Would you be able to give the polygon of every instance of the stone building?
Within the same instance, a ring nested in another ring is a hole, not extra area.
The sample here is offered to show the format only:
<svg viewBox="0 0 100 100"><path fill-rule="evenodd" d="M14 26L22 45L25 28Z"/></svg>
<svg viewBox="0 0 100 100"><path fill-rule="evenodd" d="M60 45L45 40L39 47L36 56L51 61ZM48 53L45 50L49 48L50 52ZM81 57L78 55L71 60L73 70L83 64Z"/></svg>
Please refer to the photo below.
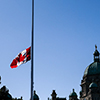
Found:
<svg viewBox="0 0 100 100"><path fill-rule="evenodd" d="M80 84L81 88L80 95L79 99L78 98L76 93L73 88L73 92L69 95L69 100L95 100L100 100L100 55L99 57L100 54L98 50L97 51L97 46L95 46L95 50L93 54L94 58L93 64L92 62L86 69L85 69L83 77L81 81L81 86ZM56 95L57 95L55 91L53 89L53 92L51 96L52 96L52 100L57 100Z"/></svg>
<svg viewBox="0 0 100 100"><path fill-rule="evenodd" d="M23 100L21 96L21 98L13 98L9 92L9 90L5 87L7 86L4 86L0 88L0 100ZM0 77L0 85L1 83L1 75Z"/></svg>
<svg viewBox="0 0 100 100"><path fill-rule="evenodd" d="M57 97L57 95L55 91L56 90L53 90L51 95L52 99L53 100L66 100L66 98L63 98Z"/></svg>
<svg viewBox="0 0 100 100"><path fill-rule="evenodd" d="M94 55L94 62L89 65L85 70L83 78L81 82L81 86L82 90L80 93L80 100L100 100L100 58L99 53L97 49L97 46L95 46L95 51L93 55Z"/></svg>
<svg viewBox="0 0 100 100"><path fill-rule="evenodd" d="M73 92L69 95L69 100L78 100L76 92L75 92L73 88Z"/></svg>

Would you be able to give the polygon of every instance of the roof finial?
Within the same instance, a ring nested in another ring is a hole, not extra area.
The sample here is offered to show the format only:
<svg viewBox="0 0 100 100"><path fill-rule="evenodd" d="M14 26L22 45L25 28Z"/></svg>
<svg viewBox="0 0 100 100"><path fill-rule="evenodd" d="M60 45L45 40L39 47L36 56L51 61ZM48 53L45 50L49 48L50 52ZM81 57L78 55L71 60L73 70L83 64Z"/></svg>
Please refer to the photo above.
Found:
<svg viewBox="0 0 100 100"><path fill-rule="evenodd" d="M97 45L95 45L95 50L97 50Z"/></svg>
<svg viewBox="0 0 100 100"><path fill-rule="evenodd" d="M36 94L36 91L34 89L34 94Z"/></svg>

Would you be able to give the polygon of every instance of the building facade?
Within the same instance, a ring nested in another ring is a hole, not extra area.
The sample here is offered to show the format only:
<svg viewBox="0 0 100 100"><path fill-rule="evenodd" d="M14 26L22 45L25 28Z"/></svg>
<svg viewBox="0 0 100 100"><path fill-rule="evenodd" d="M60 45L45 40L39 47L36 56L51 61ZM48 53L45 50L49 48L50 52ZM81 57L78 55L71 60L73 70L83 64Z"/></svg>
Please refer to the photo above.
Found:
<svg viewBox="0 0 100 100"><path fill-rule="evenodd" d="M78 97L74 89L73 88L73 92L69 95L69 100L100 100L100 54L98 50L97 51L97 46L95 46L95 50L93 54L94 58L93 64L92 62L86 69L85 69L83 77L81 81L81 86L80 84L81 87L80 96L78 99ZM56 96L57 95L53 89L53 92L51 96L52 96L52 100L56 100L57 99Z"/></svg>
<svg viewBox="0 0 100 100"><path fill-rule="evenodd" d="M0 88L0 100L23 100L21 96L21 98L13 98L9 92L9 90L5 87L7 86L4 86ZM1 81L1 76L0 79Z"/></svg>
<svg viewBox="0 0 100 100"><path fill-rule="evenodd" d="M81 85L82 91L80 93L80 100L100 100L100 58L99 53L97 49L97 46L95 46L95 51L93 55L94 55L94 62L89 65L85 70L83 78L81 81Z"/></svg>

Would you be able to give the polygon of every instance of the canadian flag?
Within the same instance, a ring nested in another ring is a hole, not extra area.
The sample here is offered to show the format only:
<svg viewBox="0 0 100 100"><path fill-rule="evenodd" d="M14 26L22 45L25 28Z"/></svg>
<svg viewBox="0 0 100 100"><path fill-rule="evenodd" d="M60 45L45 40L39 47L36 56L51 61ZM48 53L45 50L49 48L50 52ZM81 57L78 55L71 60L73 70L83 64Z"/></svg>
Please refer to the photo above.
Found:
<svg viewBox="0 0 100 100"><path fill-rule="evenodd" d="M25 63L31 59L30 55L31 47L28 48L19 53L15 58L16 59L13 59L12 63L10 65L11 68L15 68L24 63Z"/></svg>

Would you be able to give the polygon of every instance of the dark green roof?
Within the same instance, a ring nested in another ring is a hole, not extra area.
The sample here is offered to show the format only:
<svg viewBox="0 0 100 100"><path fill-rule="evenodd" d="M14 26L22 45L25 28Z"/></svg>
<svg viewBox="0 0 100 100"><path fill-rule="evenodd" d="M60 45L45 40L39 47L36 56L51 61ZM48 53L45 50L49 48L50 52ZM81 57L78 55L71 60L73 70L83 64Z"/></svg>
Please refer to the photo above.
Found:
<svg viewBox="0 0 100 100"><path fill-rule="evenodd" d="M34 100L39 100L39 98L37 94L36 95L36 91L34 91L34 95L33 96Z"/></svg>
<svg viewBox="0 0 100 100"><path fill-rule="evenodd" d="M89 86L89 88L97 88L98 87L96 83L92 82Z"/></svg>
<svg viewBox="0 0 100 100"><path fill-rule="evenodd" d="M73 88L73 92L68 96L70 97L77 96L76 91L75 93Z"/></svg>
<svg viewBox="0 0 100 100"><path fill-rule="evenodd" d="M11 99L12 99L12 97L8 92L7 97Z"/></svg>
<svg viewBox="0 0 100 100"><path fill-rule="evenodd" d="M38 95L35 94L33 97L35 99L39 99Z"/></svg>
<svg viewBox="0 0 100 100"><path fill-rule="evenodd" d="M89 75L100 74L100 62L94 62L88 66L85 70L84 75Z"/></svg>

